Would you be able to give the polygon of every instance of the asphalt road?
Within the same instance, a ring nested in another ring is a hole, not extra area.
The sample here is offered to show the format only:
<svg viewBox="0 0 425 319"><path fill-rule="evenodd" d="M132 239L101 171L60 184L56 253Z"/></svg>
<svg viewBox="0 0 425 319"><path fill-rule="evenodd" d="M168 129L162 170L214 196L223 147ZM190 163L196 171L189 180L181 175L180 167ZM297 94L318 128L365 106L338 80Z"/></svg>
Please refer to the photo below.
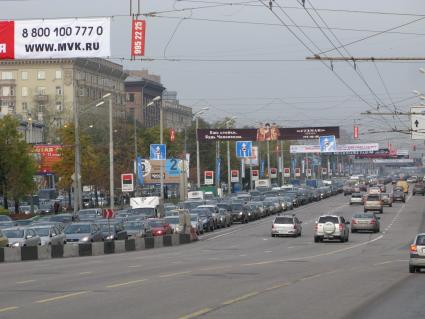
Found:
<svg viewBox="0 0 425 319"><path fill-rule="evenodd" d="M414 282L419 307L424 298L419 296L423 275L408 273L408 246L421 224L425 208L425 199L421 197L410 197L406 204L398 203L391 208L385 208L381 221L381 234L362 233L350 234L350 241L346 243L313 243L313 226L317 217L326 212L339 212L349 219L354 212L362 211L362 207L348 206L348 198L340 195L323 201L305 206L294 211L303 222L303 235L299 238L272 238L270 234L272 217L245 225L238 225L203 236L200 242L188 245L122 254L103 256L4 264L0 265L0 318L29 318L34 319L57 318L66 319L85 318L237 318L376 318L360 311L370 309L375 302L385 308L380 301L385 294L395 292L394 298L401 302L390 306L401 311L410 307L409 302L397 295L405 296L404 283Z"/></svg>

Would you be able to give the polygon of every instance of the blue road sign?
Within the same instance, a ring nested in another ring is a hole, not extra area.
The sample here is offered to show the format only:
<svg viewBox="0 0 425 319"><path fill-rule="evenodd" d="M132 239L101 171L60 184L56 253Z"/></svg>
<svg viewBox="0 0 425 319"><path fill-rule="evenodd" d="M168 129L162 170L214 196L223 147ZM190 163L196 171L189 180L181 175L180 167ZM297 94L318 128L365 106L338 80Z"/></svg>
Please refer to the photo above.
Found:
<svg viewBox="0 0 425 319"><path fill-rule="evenodd" d="M243 158L252 157L252 141L237 141L236 144L236 156L240 158Z"/></svg>
<svg viewBox="0 0 425 319"><path fill-rule="evenodd" d="M143 185L144 183L144 175L143 177L144 170L144 166L143 159L139 156L138 156L136 161L137 169L137 184L139 185Z"/></svg>
<svg viewBox="0 0 425 319"><path fill-rule="evenodd" d="M334 135L329 135L331 136L321 136L319 137L320 149L321 152L336 152L336 140Z"/></svg>
<svg viewBox="0 0 425 319"><path fill-rule="evenodd" d="M181 160L172 158L173 159L167 159L165 169L166 167L166 174L170 176L179 176L181 173Z"/></svg>
<svg viewBox="0 0 425 319"><path fill-rule="evenodd" d="M164 144L151 144L150 147L150 160L166 160L166 145Z"/></svg>

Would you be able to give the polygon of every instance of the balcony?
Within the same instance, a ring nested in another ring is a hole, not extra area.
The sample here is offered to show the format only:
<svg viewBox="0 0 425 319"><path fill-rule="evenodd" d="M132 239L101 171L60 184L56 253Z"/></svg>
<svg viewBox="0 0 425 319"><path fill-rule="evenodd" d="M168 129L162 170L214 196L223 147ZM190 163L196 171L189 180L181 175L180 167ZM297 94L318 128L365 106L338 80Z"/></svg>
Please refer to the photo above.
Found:
<svg viewBox="0 0 425 319"><path fill-rule="evenodd" d="M43 103L45 104L47 103L49 99L48 95L42 94L38 94L34 95L34 101L39 103Z"/></svg>
<svg viewBox="0 0 425 319"><path fill-rule="evenodd" d="M3 80L0 77L0 86L16 86L16 81L15 79L11 79Z"/></svg>

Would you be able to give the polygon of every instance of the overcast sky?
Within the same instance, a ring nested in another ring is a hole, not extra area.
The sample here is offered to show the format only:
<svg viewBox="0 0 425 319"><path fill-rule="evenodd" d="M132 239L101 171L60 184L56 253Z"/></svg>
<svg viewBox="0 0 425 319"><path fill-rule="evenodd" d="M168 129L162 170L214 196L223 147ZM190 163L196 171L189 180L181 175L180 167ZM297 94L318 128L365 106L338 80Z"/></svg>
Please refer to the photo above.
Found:
<svg viewBox="0 0 425 319"><path fill-rule="evenodd" d="M112 24L112 54L115 62L123 63L127 69L146 69L160 76L167 89L177 91L180 101L196 110L207 105L210 109L205 117L211 122L229 116L236 116L238 125L255 125L259 122L275 122L282 126L342 125L351 130L354 121L359 124L361 134L370 129L384 131L392 128L407 129L410 124L407 116L402 116L403 124L399 119L361 116L361 112L375 109L380 104L379 111L394 110L393 101L398 110L406 111L421 100L413 96L412 90L425 91L425 75L417 71L424 63L358 63L355 71L351 63L341 62L333 64L334 72L320 62L303 60L313 54L299 41L301 40L315 53L330 49L340 42L345 44L406 23L410 24L350 45L344 50L327 52L330 57L340 55L385 57L406 56L424 56L425 24L425 0L368 0L346 1L336 0L306 1L306 7L328 10L309 11L318 24L334 28L333 34L325 30L328 40L300 4L296 0L276 1L272 12L263 6L260 1L232 0L177 1L173 0L140 0L142 13L168 11L153 17L145 17L147 24L146 56L160 60L147 62L122 61L118 58L130 58L130 31L129 0L44 0L10 1L0 0L0 19L15 19L100 16L114 16ZM410 143L408 135L377 134L361 136L361 141L376 141L385 144L388 138L396 145ZM288 16L303 29L291 27L298 39L282 24L292 24ZM163 58L189 59L191 61L164 61ZM212 6L219 3L226 4L232 3L241 5ZM337 77L338 75L352 90L346 87ZM357 11L374 11L375 13L362 13ZM132 0L136 8L138 0ZM193 60L218 60L214 61L197 61ZM339 11L350 10L358 12Z"/></svg>

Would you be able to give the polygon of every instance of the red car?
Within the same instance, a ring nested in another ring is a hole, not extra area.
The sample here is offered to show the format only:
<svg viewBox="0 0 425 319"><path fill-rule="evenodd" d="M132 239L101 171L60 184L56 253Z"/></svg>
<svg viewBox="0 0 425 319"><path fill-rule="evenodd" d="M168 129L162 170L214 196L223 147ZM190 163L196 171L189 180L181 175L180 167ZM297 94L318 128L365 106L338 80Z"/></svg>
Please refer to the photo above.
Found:
<svg viewBox="0 0 425 319"><path fill-rule="evenodd" d="M152 229L152 235L155 236L161 236L171 234L173 233L173 230L169 224L168 225L164 219L153 218L151 218L147 220Z"/></svg>

